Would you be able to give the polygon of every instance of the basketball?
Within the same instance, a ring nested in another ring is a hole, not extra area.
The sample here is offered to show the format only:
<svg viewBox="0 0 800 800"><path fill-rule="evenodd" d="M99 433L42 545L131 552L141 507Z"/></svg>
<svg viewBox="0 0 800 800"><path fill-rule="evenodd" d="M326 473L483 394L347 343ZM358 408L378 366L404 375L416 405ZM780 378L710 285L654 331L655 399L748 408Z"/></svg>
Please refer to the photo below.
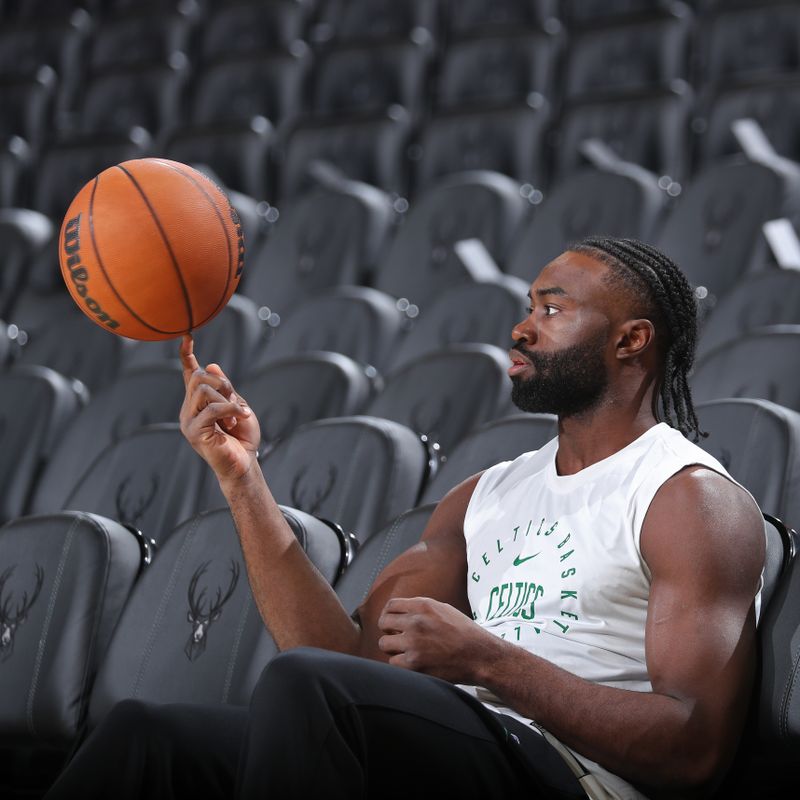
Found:
<svg viewBox="0 0 800 800"><path fill-rule="evenodd" d="M86 184L74 198L64 218L59 237L59 257L62 274L69 291L79 308L96 324L119 335L137 340L162 340L180 336L206 324L222 310L237 287L244 263L244 243L239 217L222 190L204 174L184 164L160 158L145 158L127 161L106 169Z"/></svg>

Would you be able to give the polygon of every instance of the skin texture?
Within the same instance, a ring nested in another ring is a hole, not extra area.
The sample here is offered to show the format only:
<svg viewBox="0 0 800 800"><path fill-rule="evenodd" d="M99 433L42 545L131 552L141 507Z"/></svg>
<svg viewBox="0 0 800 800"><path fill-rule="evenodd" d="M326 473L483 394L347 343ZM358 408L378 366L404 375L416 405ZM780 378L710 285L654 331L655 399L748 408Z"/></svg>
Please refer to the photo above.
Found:
<svg viewBox="0 0 800 800"><path fill-rule="evenodd" d="M641 548L653 578L645 635L647 664L654 692L633 692L590 683L484 630L472 620L467 599L466 551L463 530L465 512L479 475L462 482L439 503L420 541L383 570L354 620L347 615L332 589L307 559L272 498L255 457L260 435L257 420L216 364L200 369L187 336L180 347L187 392L180 419L184 435L215 471L236 520L255 601L280 649L309 645L365 656L460 683L485 686L518 712L538 722L571 747L623 777L653 788L653 794L689 796L713 786L728 765L741 732L754 673L755 631L753 603L765 554L762 516L747 494L721 475L702 467L686 468L665 483L652 502L642 529ZM513 329L512 336L522 349L511 353L522 365L520 380L536 377L526 353L550 354L602 335L609 382L596 403L578 414L559 418L558 473L570 475L620 450L657 423L652 410L660 363L654 327L649 320L631 318L632 300L602 280L608 267L588 256L568 251L545 267L531 287L531 313Z"/></svg>

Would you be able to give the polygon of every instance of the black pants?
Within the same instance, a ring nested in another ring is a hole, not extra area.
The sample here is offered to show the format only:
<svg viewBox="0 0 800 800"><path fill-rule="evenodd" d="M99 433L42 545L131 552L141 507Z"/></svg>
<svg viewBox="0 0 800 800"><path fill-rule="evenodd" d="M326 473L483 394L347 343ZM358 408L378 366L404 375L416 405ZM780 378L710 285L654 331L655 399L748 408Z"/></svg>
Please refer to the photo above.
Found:
<svg viewBox="0 0 800 800"><path fill-rule="evenodd" d="M55 798L149 798L243 798L353 800L360 798L457 798L461 800L516 797L535 798L586 798L575 778L557 754L537 732L511 718L489 711L479 702L447 682L373 661L303 647L277 656L264 671L248 708L147 704L129 699L118 704L92 733L46 797Z"/></svg>

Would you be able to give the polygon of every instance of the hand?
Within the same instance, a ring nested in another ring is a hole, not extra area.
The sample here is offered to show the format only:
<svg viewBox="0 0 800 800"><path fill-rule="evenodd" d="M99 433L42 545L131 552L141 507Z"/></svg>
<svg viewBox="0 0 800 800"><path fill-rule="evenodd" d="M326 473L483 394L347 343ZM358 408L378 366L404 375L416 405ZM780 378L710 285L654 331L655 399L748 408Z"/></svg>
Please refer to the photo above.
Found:
<svg viewBox="0 0 800 800"><path fill-rule="evenodd" d="M180 351L186 393L180 415L181 431L192 446L212 468L220 480L237 480L246 476L253 466L260 471L257 461L257 451L260 441L260 430L258 420L243 398L234 391L231 383L217 364L209 364L205 370L201 369L193 352L193 341L191 335L185 335L182 340Z"/></svg>
<svg viewBox="0 0 800 800"><path fill-rule="evenodd" d="M378 621L378 626L384 633L378 643L381 650L390 655L389 664L437 676L453 683L476 684L478 676L492 660L500 643L499 639L484 629L453 606L425 597L412 598L392 598L386 605Z"/></svg>

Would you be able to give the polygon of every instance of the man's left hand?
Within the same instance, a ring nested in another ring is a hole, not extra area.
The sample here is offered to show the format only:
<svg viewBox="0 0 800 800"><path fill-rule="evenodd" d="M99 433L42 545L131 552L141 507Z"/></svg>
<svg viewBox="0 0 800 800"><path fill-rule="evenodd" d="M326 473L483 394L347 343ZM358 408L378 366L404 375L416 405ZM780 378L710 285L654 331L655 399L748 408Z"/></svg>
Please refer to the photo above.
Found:
<svg viewBox="0 0 800 800"><path fill-rule="evenodd" d="M498 639L451 605L424 597L411 598L394 598L388 601L378 621L379 628L383 633L378 642L380 649L390 656L389 663L408 669L433 675L453 683L476 684L483 668L490 663L500 643Z"/></svg>

